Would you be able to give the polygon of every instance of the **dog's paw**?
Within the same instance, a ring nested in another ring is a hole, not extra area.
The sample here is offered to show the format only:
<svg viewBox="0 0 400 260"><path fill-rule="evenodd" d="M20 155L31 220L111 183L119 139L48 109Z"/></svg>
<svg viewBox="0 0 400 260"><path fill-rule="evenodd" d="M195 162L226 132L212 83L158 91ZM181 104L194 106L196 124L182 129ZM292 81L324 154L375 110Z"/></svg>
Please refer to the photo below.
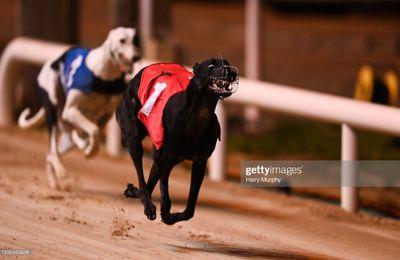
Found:
<svg viewBox="0 0 400 260"><path fill-rule="evenodd" d="M63 165L59 164L61 165L55 169L55 172L59 180L67 180L69 178L69 174L68 172Z"/></svg>
<svg viewBox="0 0 400 260"><path fill-rule="evenodd" d="M100 138L98 133L96 131L96 133L90 136L89 135L89 140L88 144L85 148L84 151L85 156L88 158L90 158L96 155L99 149L100 145Z"/></svg>
<svg viewBox="0 0 400 260"><path fill-rule="evenodd" d="M127 186L126 190L124 192L125 197L132 198L140 198L140 190L137 188L133 186L135 185L128 183Z"/></svg>
<svg viewBox="0 0 400 260"><path fill-rule="evenodd" d="M172 225L176 223L177 221L173 214L167 213L162 214L164 213L161 214L162 220L162 222L168 225Z"/></svg>
<svg viewBox="0 0 400 260"><path fill-rule="evenodd" d="M156 209L155 205L150 205L150 206L145 208L144 213L147 217L148 219L152 221L156 219Z"/></svg>
<svg viewBox="0 0 400 260"><path fill-rule="evenodd" d="M170 225L172 225L178 222L182 221L186 221L193 217L193 215L192 213L188 213L185 211L183 212L173 213L167 212L161 213L162 220L165 224Z"/></svg>
<svg viewBox="0 0 400 260"><path fill-rule="evenodd" d="M72 129L71 138L73 143L81 150L85 149L86 146L87 148L88 142L87 138L82 137L80 133L75 129L73 131Z"/></svg>
<svg viewBox="0 0 400 260"><path fill-rule="evenodd" d="M59 180L59 190L63 191L68 192L72 191L73 187L76 186L77 186L76 180L74 178L68 177L61 180Z"/></svg>
<svg viewBox="0 0 400 260"><path fill-rule="evenodd" d="M53 189L60 189L60 181L66 180L67 179L69 175L67 171L56 154L49 154L48 156L47 154L46 165L46 172L48 180L49 186Z"/></svg>
<svg viewBox="0 0 400 260"><path fill-rule="evenodd" d="M182 221L181 217L182 213L175 213L165 212L161 212L162 222L168 225L172 225L176 223L177 222Z"/></svg>
<svg viewBox="0 0 400 260"><path fill-rule="evenodd" d="M46 165L46 175L49 187L54 190L58 190L59 189L59 185L58 180L55 174L53 166L52 167L51 163L47 162Z"/></svg>

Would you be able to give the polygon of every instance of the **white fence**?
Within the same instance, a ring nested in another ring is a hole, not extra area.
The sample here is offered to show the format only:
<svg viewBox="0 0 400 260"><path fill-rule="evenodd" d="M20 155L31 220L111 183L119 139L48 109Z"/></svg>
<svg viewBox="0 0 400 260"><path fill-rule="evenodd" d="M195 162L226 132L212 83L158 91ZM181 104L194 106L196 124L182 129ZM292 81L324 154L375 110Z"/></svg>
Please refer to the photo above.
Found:
<svg viewBox="0 0 400 260"><path fill-rule="evenodd" d="M342 160L357 160L357 138L354 129L363 129L400 136L400 110L391 107L358 101L348 98L314 92L286 86L251 80L241 79L239 89L227 102L235 102L243 104L252 104L268 110L313 120L334 123L342 125ZM355 212L357 209L357 188L349 186L343 186L341 189L341 204L344 209L350 212ZM216 176L215 179L221 179L224 172L224 165L221 159L224 155L218 151L214 153L215 163L212 164L211 173ZM348 180L355 179L356 173L352 171L348 171L342 170L342 180L345 175Z"/></svg>
<svg viewBox="0 0 400 260"><path fill-rule="evenodd" d="M42 65L45 61L58 55L68 48L68 45L61 44L20 37L22 38L17 38L8 44L2 54L0 62L0 126L6 126L14 123L12 118L14 107L14 87L19 82L18 79L21 74L21 69L24 64L29 64Z"/></svg>
<svg viewBox="0 0 400 260"><path fill-rule="evenodd" d="M226 130L224 104L232 102L243 104L250 104L267 110L319 121L342 124L342 160L357 160L357 138L354 129L365 129L400 136L400 110L385 106L362 102L347 98L314 92L286 86L241 78L238 91L225 101L217 106L217 113L222 127L223 141L218 144L210 163L210 179L217 181L224 179L225 171L225 150ZM0 62L0 126L6 126L13 123L12 115L14 107L14 89L19 73L19 68L25 63L42 64L46 60L59 54L69 46L25 38L18 38L11 42L4 52ZM342 199L341 203L343 208L348 211L353 212L357 210L357 191L355 187L342 187L341 193ZM119 152L119 133L114 120L108 126L107 149L112 155ZM342 177L350 175L354 177L356 173L342 170ZM152 63L151 61L143 61L142 66Z"/></svg>

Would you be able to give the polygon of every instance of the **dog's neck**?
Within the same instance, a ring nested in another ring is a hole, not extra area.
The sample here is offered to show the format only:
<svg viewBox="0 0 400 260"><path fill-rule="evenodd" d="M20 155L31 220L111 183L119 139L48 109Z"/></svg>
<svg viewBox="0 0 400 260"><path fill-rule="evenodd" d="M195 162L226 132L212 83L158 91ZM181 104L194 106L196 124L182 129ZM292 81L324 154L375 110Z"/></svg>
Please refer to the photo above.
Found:
<svg viewBox="0 0 400 260"><path fill-rule="evenodd" d="M86 60L87 66L94 74L96 76L104 80L113 80L121 77L122 73L118 63L115 60L106 44L103 45L90 51L88 55Z"/></svg>
<svg viewBox="0 0 400 260"><path fill-rule="evenodd" d="M186 135L189 140L193 141L197 141L200 136L206 131L210 124L213 119L213 115L218 101L217 97L206 94L199 90L199 89L196 81L194 77L190 82L188 86L185 91L186 99L185 110L188 111L186 115Z"/></svg>

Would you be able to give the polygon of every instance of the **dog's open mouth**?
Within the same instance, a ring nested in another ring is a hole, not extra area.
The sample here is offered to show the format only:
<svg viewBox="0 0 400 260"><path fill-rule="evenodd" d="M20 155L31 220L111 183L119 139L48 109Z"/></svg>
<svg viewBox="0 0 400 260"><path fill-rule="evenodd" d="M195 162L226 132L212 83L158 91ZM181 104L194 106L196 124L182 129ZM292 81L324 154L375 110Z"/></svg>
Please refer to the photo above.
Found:
<svg viewBox="0 0 400 260"><path fill-rule="evenodd" d="M124 57L120 55L119 57L120 65L121 70L126 71L131 71L133 69L134 63L133 61L130 61Z"/></svg>
<svg viewBox="0 0 400 260"><path fill-rule="evenodd" d="M210 77L211 81L208 88L209 92L217 95L223 98L231 95L236 91L238 87L238 83L239 79L237 68L232 66L225 66L225 65L215 69Z"/></svg>
<svg viewBox="0 0 400 260"><path fill-rule="evenodd" d="M209 90L210 90L214 93L218 94L218 93L222 94L227 93L233 93L234 91L234 82L230 82L226 80L218 79L217 80L213 80L211 85L209 86Z"/></svg>

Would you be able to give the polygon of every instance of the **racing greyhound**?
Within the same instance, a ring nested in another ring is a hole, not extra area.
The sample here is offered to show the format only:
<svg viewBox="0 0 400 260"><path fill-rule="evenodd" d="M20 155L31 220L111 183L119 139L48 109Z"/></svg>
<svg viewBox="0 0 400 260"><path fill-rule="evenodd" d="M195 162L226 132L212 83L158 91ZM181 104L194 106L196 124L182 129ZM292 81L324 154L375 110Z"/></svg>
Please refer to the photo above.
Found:
<svg viewBox="0 0 400 260"><path fill-rule="evenodd" d="M31 109L27 108L21 113L18 121L21 128L28 128L45 117L50 138L50 150L47 156L47 175L50 187L55 188L60 188L60 181L65 180L68 175L59 158L59 154L64 154L75 146L84 151L85 156L90 157L96 154L99 145L100 131L112 114L127 86L126 75L133 71L133 64L140 59L140 53L138 35L136 29L119 27L110 31L106 40L100 47L92 49L73 47L66 51L60 56L45 63L38 76L37 82L39 86L39 95L42 101L42 108L32 118L27 119ZM60 144L57 143L59 132L61 132Z"/></svg>
<svg viewBox="0 0 400 260"><path fill-rule="evenodd" d="M170 63L153 64L141 70L130 83L124 96L116 111L117 120L121 129L121 142L123 146L127 147L137 172L139 189L129 183L124 193L126 197L140 198L144 206L144 212L148 219L152 220L156 219L156 209L151 200L151 195L157 182L160 180L161 200L161 216L164 223L171 225L179 221L188 220L193 217L199 192L205 173L207 160L211 155L220 136L220 126L215 111L218 100L228 97L238 88L238 71L225 60L211 58L193 66L194 75L181 65ZM168 188L168 181L172 167L186 159L193 162L189 197L184 211L179 213L170 213L171 205ZM146 184L144 177L142 163L143 150L142 143L143 138L149 134L153 144L153 164Z"/></svg>

